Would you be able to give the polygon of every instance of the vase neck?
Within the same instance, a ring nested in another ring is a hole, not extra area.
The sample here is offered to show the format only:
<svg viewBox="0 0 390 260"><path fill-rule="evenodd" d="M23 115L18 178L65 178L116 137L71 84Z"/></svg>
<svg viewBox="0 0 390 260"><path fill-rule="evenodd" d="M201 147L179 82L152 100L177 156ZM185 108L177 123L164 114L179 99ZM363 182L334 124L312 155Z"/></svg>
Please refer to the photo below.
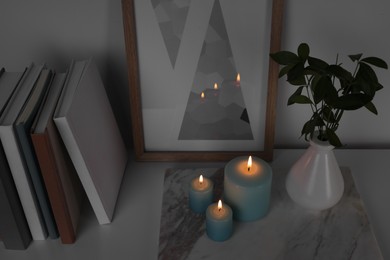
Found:
<svg viewBox="0 0 390 260"><path fill-rule="evenodd" d="M316 133L310 141L310 145L314 148L321 151L330 151L334 149L335 147L331 145L328 141L323 141L318 139L318 133Z"/></svg>

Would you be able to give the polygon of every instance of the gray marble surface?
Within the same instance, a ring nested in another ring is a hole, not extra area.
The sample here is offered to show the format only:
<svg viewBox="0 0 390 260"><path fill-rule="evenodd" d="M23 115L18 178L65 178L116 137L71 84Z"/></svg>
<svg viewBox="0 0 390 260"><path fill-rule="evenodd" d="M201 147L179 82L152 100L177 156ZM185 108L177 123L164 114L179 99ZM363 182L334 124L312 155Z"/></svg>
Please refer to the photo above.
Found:
<svg viewBox="0 0 390 260"><path fill-rule="evenodd" d="M323 211L312 211L304 209L292 202L285 190L284 182L287 169L274 169L270 211L266 217L258 221L243 223L234 221L234 231L230 240L223 242L216 242L209 239L205 232L205 219L204 215L193 214L188 207L188 185L191 179L202 174L212 179L216 185L215 194L215 201L222 196L223 169L212 168L200 169L168 169L165 175L159 239L159 259L252 259L290 259L294 260L317 259L365 259L374 260L382 258L361 200L357 192L349 169L343 167L342 171L345 182L345 190L344 195L340 202L331 209Z"/></svg>

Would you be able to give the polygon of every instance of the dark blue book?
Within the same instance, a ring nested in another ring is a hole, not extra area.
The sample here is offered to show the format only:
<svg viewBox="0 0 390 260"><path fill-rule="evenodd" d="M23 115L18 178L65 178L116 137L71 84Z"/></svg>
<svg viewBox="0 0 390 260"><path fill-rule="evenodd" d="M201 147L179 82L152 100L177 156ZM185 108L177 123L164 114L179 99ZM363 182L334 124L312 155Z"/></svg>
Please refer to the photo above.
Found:
<svg viewBox="0 0 390 260"><path fill-rule="evenodd" d="M47 69L43 69L31 93L17 119L14 126L22 156L27 166L27 170L30 175L32 183L43 217L49 236L52 239L58 238L59 235L57 227L44 183L35 153L30 135L33 121L41 103L44 98L47 89L52 79L52 72Z"/></svg>

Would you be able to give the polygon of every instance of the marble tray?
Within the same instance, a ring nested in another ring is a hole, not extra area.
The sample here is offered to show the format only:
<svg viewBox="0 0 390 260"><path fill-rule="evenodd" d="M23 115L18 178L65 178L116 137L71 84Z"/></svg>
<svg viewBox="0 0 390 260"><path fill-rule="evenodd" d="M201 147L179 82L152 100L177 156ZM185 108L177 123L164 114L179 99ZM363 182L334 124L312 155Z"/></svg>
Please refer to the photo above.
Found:
<svg viewBox="0 0 390 260"><path fill-rule="evenodd" d="M165 174L159 242L159 259L167 260L192 259L249 259L287 259L296 260L327 259L338 260L347 259L376 260L382 258L361 200L355 186L349 168L341 167L345 182L345 192L340 202L331 209L323 211L311 211L300 207L291 200L286 192L284 184L287 169L274 169L273 176L270 211L267 216L260 220L246 223L234 222L234 229L232 237L224 242L216 242L209 239L205 232L205 215L195 214L188 208L188 186L191 179L202 174L212 179L215 185L215 199L220 198L223 190L223 169L210 168L204 169L168 169Z"/></svg>

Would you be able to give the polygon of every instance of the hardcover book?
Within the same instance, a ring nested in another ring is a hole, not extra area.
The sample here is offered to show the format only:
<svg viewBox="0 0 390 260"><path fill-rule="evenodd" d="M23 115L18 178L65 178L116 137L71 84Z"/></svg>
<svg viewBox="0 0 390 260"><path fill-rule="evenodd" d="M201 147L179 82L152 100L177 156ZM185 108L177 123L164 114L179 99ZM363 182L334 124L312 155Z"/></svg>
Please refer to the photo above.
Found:
<svg viewBox="0 0 390 260"><path fill-rule="evenodd" d="M75 243L76 238L76 233L81 209L85 195L77 174L56 127L52 118L56 104L63 88L66 76L66 73L57 73L54 77L46 98L42 104L31 130L31 137L48 195L62 243L67 244Z"/></svg>
<svg viewBox="0 0 390 260"><path fill-rule="evenodd" d="M16 250L26 249L30 243L32 238L16 188L14 182L2 144L0 143L0 236L5 248ZM6 72L3 68L0 71L0 115L7 104L15 89L23 75L24 72Z"/></svg>
<svg viewBox="0 0 390 260"><path fill-rule="evenodd" d="M69 75L55 112L54 120L77 172L91 205L100 224L106 224L111 222L113 217L115 207L123 176L127 162L127 152L120 133L109 101L103 84L98 72L96 65L91 60L75 62L70 68Z"/></svg>
<svg viewBox="0 0 390 260"><path fill-rule="evenodd" d="M30 94L44 66L31 64L27 69L4 110L0 118L0 137L12 175L27 221L33 240L45 240L47 236L47 230L31 179L21 153L15 131L14 124L19 114Z"/></svg>
<svg viewBox="0 0 390 260"><path fill-rule="evenodd" d="M6 157L2 146L0 142L0 214L0 233L3 239L3 242L6 249L18 250L22 250L27 248L31 241L31 236L29 228L14 184Z"/></svg>
<svg viewBox="0 0 390 260"><path fill-rule="evenodd" d="M43 69L38 78L35 85L15 122L14 127L17 138L22 159L23 159L26 165L26 171L30 176L33 187L36 194L37 198L48 233L49 237L53 239L58 238L58 231L49 202L46 190L32 145L30 134L30 130L32 125L33 120L44 97L48 86L52 77L52 72L48 69Z"/></svg>

